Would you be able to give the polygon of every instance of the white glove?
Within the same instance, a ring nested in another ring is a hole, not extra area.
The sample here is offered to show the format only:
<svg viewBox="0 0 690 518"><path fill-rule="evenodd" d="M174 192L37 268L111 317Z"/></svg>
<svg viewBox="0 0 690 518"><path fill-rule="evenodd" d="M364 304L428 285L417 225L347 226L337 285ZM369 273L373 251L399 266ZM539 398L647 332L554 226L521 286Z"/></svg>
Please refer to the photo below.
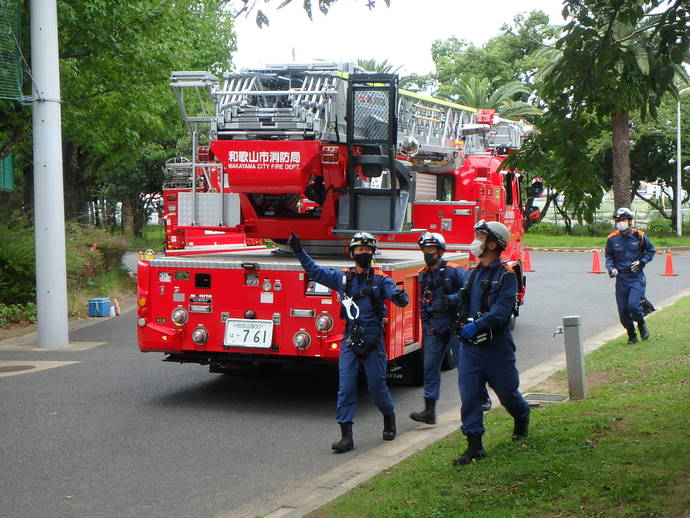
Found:
<svg viewBox="0 0 690 518"><path fill-rule="evenodd" d="M610 270L609 271L609 277L612 278L616 277L618 274L618 270L614 268Z"/></svg>
<svg viewBox="0 0 690 518"><path fill-rule="evenodd" d="M632 263L630 269L633 272L637 272L641 270L643 265L642 264L639 260Z"/></svg>

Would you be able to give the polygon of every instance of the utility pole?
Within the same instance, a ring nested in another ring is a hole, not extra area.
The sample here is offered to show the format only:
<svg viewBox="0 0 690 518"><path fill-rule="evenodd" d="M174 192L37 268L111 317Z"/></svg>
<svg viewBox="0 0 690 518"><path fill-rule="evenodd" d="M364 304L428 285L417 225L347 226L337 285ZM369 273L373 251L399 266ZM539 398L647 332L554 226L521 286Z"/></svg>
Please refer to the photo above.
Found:
<svg viewBox="0 0 690 518"><path fill-rule="evenodd" d="M68 330L63 182L59 69L57 15L56 0L30 0L32 73L33 77L33 102L32 106L33 130L34 214L35 243L36 247L36 283L38 330L38 347L63 347L69 344Z"/></svg>

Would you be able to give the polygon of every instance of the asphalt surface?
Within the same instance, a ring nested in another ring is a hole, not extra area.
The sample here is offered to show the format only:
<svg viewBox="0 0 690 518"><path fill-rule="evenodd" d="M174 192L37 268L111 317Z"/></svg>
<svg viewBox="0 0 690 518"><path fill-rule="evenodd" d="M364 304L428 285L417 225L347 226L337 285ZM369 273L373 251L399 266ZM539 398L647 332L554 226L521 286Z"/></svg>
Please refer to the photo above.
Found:
<svg viewBox="0 0 690 518"><path fill-rule="evenodd" d="M0 374L3 361L73 361L77 363L0 378L2 426L0 430L0 515L4 517L205 517L230 516L293 488L381 444L381 418L367 394L361 394L355 425L356 449L351 454L333 455L329 444L339 435L335 419L336 372L286 369L277 374L251 373L241 376L209 374L205 367L163 363L159 354L141 354L136 347L134 311L70 333L71 342L106 342L98 347L80 351L11 351L0 342ZM585 339L617 323L612 278L591 274L592 253L532 252L533 273L528 273L528 297L514 333L521 372L563 350L562 336L552 337L563 316L581 314ZM690 286L690 257L673 257L677 277L662 277L665 257L659 254L647 268L648 298L656 303ZM393 387L400 434L417 426L406 414L421 407L421 388ZM439 412L459 407L455 370L444 374Z"/></svg>

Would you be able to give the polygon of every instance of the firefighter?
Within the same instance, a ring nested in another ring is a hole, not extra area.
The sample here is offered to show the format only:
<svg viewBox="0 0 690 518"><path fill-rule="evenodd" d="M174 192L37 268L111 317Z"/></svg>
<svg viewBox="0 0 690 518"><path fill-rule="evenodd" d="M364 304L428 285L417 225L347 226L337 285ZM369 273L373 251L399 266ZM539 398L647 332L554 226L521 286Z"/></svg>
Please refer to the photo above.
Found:
<svg viewBox="0 0 690 518"><path fill-rule="evenodd" d="M649 333L644 317L642 301L645 295L646 279L642 269L654 258L655 249L645 233L632 227L633 215L630 209L622 207L616 210L613 216L617 229L608 236L605 253L606 259L606 267L611 278L616 277L616 285L615 292L619 318L628 335L628 344L635 344L638 340L634 324L637 323L639 333L641 338L646 341L649 337Z"/></svg>
<svg viewBox="0 0 690 518"><path fill-rule="evenodd" d="M460 296L459 292L464 280L464 269L449 266L443 258L446 248L445 238L439 233L424 232L419 238L418 244L424 255L424 260L427 266L419 272L419 304L423 335L424 375L424 411L410 413L411 420L432 425L436 423L435 403L439 398L441 364L448 348L452 351L454 358L458 357L459 341L454 328L456 323Z"/></svg>
<svg viewBox="0 0 690 518"><path fill-rule="evenodd" d="M514 419L512 439L516 441L525 438L528 434L530 407L518 390L519 374L516 366L515 347L509 326L517 295L517 282L514 272L501 261L501 253L506 247L510 236L507 227L499 222L486 222L482 220L475 225L475 238L469 247L472 254L479 259L477 266L467 272L462 294L459 366L461 406L462 432L467 438L467 449L461 456L453 461L454 466L464 465L487 456L482 444L483 431L482 392L487 382L498 396L499 400Z"/></svg>
<svg viewBox="0 0 690 518"><path fill-rule="evenodd" d="M339 357L339 385L336 420L341 430L341 438L332 444L332 449L337 453L344 453L354 448L352 428L357 400L357 381L359 370L363 366L366 376L368 389L383 417L384 425L382 437L387 442L396 438L396 425L393 401L386 382L387 364L383 334L383 320L386 315L385 300L390 300L398 306L403 307L409 303L409 294L397 287L389 276L377 274L370 265L378 244L374 236L365 232L357 232L349 242L348 254L356 264L345 272L318 265L304 250L298 236L293 232L287 243L292 248L310 279L337 291L342 301L341 316L347 321Z"/></svg>

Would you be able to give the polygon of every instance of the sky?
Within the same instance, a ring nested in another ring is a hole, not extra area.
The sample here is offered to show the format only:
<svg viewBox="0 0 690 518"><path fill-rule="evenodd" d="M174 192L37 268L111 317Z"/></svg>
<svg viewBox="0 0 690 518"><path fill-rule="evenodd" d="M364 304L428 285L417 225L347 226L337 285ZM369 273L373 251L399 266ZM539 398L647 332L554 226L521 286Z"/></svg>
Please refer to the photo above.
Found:
<svg viewBox="0 0 690 518"><path fill-rule="evenodd" d="M255 14L237 19L235 25L238 49L233 58L236 68L261 67L268 64L293 62L293 54L296 62L309 62L316 59L330 61L355 61L359 59L387 60L395 66L402 66L401 74L425 74L435 70L431 56L431 46L434 40L453 36L467 40L479 46L498 34L503 24L511 24L515 14L539 10L547 14L552 24L561 24L563 20L561 14L562 0L391 0L389 9L383 0L378 0L373 11L367 8L364 0L339 0L325 17L317 8L318 0L312 0L314 21L310 22L302 7L303 1L297 0L280 10L275 9L281 0L273 0L265 5L263 0L258 0L257 5L263 8L269 18L270 25L261 29L255 24Z"/></svg>

